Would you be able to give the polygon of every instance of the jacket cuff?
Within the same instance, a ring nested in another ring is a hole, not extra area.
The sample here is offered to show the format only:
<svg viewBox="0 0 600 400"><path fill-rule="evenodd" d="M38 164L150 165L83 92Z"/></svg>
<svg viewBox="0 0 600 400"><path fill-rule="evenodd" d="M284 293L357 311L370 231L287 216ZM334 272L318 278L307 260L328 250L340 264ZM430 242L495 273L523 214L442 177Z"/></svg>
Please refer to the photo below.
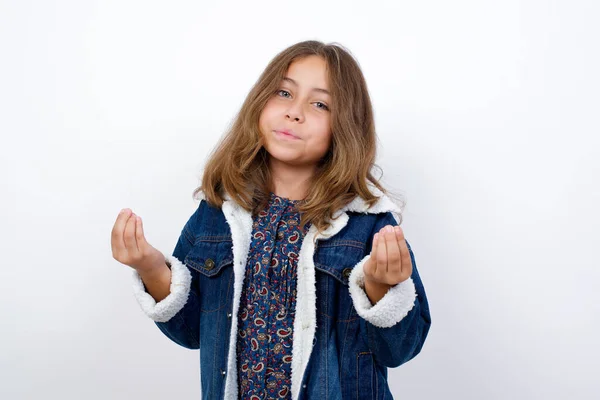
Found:
<svg viewBox="0 0 600 400"><path fill-rule="evenodd" d="M364 263L368 260L369 254L353 268L349 278L349 290L356 310L358 315L375 326L382 328L388 328L393 326L402 320L414 306L415 300L417 295L414 283L410 277L406 280L394 286L374 305L372 305L364 289Z"/></svg>
<svg viewBox="0 0 600 400"><path fill-rule="evenodd" d="M167 265L170 265L171 273L170 294L165 298L157 303L153 297L147 292L141 277L137 271L133 270L133 286L134 294L139 304L148 317L157 322L166 322L178 313L183 308L187 301L189 294L192 277L190 272L187 267L176 258L171 256L166 256Z"/></svg>

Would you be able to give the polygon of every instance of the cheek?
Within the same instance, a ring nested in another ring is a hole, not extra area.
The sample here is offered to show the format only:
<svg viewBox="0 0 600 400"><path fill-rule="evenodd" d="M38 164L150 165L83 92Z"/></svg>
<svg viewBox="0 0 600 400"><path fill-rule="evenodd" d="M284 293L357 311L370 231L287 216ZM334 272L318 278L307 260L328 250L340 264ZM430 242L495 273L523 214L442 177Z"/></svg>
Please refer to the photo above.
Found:
<svg viewBox="0 0 600 400"><path fill-rule="evenodd" d="M323 144L326 148L329 148L331 140L332 135L331 131L330 122L328 118L327 120L323 121L321 128L321 132L322 132L321 136L321 140Z"/></svg>
<svg viewBox="0 0 600 400"><path fill-rule="evenodd" d="M328 126L321 131L321 132L316 139L317 139L318 144L317 146L320 152L325 153L329 148L331 144L331 133Z"/></svg>
<svg viewBox="0 0 600 400"><path fill-rule="evenodd" d="M263 109L263 114L267 116L272 116L278 112L280 111L281 106L277 101L277 99L273 98L272 98L268 100Z"/></svg>
<svg viewBox="0 0 600 400"><path fill-rule="evenodd" d="M262 111L259 118L259 124L261 128L268 128L269 123L273 120L273 115L277 112L276 107L273 106L272 102L268 102L265 106Z"/></svg>
<svg viewBox="0 0 600 400"><path fill-rule="evenodd" d="M267 118L268 111L269 110L265 107L261 112L259 116L259 125L262 126L265 122Z"/></svg>

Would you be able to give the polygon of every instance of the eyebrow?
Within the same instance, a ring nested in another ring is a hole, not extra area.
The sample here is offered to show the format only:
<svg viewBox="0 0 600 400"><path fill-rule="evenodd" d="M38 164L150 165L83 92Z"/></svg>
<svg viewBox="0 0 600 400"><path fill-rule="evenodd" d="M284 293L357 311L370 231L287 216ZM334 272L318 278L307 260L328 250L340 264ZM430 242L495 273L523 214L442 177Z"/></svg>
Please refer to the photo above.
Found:
<svg viewBox="0 0 600 400"><path fill-rule="evenodd" d="M328 90L320 88L313 88L312 91L320 92L328 95L331 96L331 94ZM287 77L284 77L283 80L291 83L296 86L298 86L297 82L291 78Z"/></svg>

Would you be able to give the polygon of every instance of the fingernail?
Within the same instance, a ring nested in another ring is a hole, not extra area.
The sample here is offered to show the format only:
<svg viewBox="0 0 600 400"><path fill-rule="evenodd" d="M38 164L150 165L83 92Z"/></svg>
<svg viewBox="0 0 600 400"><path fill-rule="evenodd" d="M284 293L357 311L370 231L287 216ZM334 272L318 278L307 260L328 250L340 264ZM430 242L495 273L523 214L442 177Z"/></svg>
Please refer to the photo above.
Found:
<svg viewBox="0 0 600 400"><path fill-rule="evenodd" d="M393 227L392 226L388 226L387 228L387 232L391 232L389 233L393 232Z"/></svg>

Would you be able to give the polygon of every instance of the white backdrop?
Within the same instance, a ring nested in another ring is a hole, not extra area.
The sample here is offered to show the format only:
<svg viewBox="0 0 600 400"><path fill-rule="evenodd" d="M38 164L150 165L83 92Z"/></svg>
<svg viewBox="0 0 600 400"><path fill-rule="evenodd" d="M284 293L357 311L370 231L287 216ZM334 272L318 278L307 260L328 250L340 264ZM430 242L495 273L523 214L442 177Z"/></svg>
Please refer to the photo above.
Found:
<svg viewBox="0 0 600 400"><path fill-rule="evenodd" d="M0 399L199 399L199 354L173 344L144 315L132 295L130 269L111 258L110 231L119 210L127 206L143 217L148 241L165 253L171 253L182 227L198 204L191 198L206 157L230 122L261 71L276 53L299 40L312 39L340 43L350 49L362 66L372 95L380 144L379 164L384 170L384 184L406 199L403 227L412 246L431 306L432 328L421 355L390 373L392 391L398 399L600 399L599 293L600 157L599 2L589 1L327 1L204 2L200 1L4 1L0 2L1 241L3 261L0 276L1 316Z"/></svg>

